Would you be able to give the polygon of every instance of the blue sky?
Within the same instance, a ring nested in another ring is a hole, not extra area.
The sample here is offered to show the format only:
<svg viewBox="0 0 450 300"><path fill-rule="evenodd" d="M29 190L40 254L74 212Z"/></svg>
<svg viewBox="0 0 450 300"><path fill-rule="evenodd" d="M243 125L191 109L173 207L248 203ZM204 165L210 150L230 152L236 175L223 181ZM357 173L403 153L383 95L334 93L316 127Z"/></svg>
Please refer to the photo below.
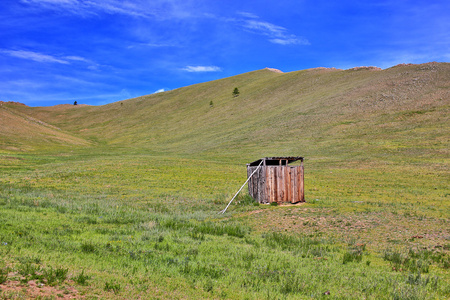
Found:
<svg viewBox="0 0 450 300"><path fill-rule="evenodd" d="M197 83L214 80L268 67L275 68L287 72L317 67L333 67L345 69L357 66L375 66L387 68L400 63L448 62L450 58L450 0L409 1L405 0L373 1L276 0L272 1L232 0L215 1L203 0L1 0L0 5L0 100L21 102L31 106L45 106L77 102L81 104L100 105L148 94L170 90Z"/></svg>

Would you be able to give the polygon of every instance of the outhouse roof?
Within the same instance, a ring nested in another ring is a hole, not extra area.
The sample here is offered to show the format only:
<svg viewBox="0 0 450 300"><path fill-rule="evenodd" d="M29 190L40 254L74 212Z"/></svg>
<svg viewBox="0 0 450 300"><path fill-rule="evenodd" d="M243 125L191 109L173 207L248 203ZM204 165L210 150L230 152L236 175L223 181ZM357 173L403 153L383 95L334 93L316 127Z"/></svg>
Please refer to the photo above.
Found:
<svg viewBox="0 0 450 300"><path fill-rule="evenodd" d="M263 160L265 161L265 165L285 165L299 160L303 161L303 157L298 157L300 156L295 157L291 156L292 157L268 157L259 159L253 162L247 164L247 166L258 166Z"/></svg>

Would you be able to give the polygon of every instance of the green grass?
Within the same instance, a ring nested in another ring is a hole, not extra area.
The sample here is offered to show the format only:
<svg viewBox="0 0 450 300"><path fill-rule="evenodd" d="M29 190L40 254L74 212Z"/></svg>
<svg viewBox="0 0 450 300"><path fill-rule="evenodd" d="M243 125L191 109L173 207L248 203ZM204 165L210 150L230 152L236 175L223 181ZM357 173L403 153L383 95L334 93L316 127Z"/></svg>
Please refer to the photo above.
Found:
<svg viewBox="0 0 450 300"><path fill-rule="evenodd" d="M146 96L100 107L74 107L34 108L9 106L0 113L16 123L23 135L15 135L4 126L0 130L0 183L0 298L29 298L33 280L52 288L53 294L71 293L85 298L228 299L444 299L450 297L449 167L448 154L448 64L405 66L381 71L353 71L309 70L283 74L259 71L155 95ZM258 205L245 192L238 196L225 214L219 214L246 178L245 163L270 155L305 155L305 205ZM16 281L28 289L10 290L5 287ZM231 97L233 87L239 87L240 97Z"/></svg>
<svg viewBox="0 0 450 300"><path fill-rule="evenodd" d="M149 155L142 153L122 153L116 150L116 155L84 152L61 155L49 153L27 157L20 168L3 174L0 183L0 250L4 263L20 275L23 281L34 279L50 284L62 285L65 281L56 274L67 270L67 279L72 280L81 294L102 297L135 297L153 294L158 298L233 298L237 299L308 298L322 298L327 291L336 298L393 298L397 297L436 298L448 296L448 239L444 182L426 180L438 177L439 172L420 177L411 172L408 166L395 166L396 176L368 168L350 169L346 168L318 169L308 171L306 175L308 203L300 206L254 206L246 195L239 196L225 215L218 214L245 179L245 167L237 164ZM426 233L428 238L411 238ZM379 188L381 181L386 183L384 188Z"/></svg>

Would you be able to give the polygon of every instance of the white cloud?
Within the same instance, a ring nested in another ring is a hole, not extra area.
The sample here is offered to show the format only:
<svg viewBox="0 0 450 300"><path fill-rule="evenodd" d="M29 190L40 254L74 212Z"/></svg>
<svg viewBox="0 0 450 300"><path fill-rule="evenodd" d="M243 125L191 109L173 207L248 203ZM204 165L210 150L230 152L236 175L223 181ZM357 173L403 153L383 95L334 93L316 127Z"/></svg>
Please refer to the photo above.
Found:
<svg viewBox="0 0 450 300"><path fill-rule="evenodd" d="M244 20L242 26L247 30L255 34L266 36L270 42L277 44L284 45L310 45L309 41L306 39L289 33L287 29L281 26L277 25L264 21L258 20L258 17L256 15L249 13L238 13L248 19Z"/></svg>
<svg viewBox="0 0 450 300"><path fill-rule="evenodd" d="M89 64L88 69L94 70L98 69L99 65L92 61L83 57L77 56L70 56L58 57L50 55L32 51L20 50L16 50L0 49L0 53L4 53L11 56L23 59L26 59L38 62L45 63L51 63L70 64L73 62L79 62Z"/></svg>
<svg viewBox="0 0 450 300"><path fill-rule="evenodd" d="M294 37L292 38L281 38L269 39L269 41L276 44L285 45L310 45L310 43L308 40L301 38Z"/></svg>
<svg viewBox="0 0 450 300"><path fill-rule="evenodd" d="M238 14L244 17L249 18L257 19L260 18L256 15L252 13L246 12L238 12Z"/></svg>
<svg viewBox="0 0 450 300"><path fill-rule="evenodd" d="M159 93L165 92L165 90L163 87L162 89L158 89L158 90L154 92L154 94Z"/></svg>
<svg viewBox="0 0 450 300"><path fill-rule="evenodd" d="M76 0L20 0L24 3L30 4L37 3L41 4L42 5L46 4L61 5L70 5L77 4L78 1Z"/></svg>
<svg viewBox="0 0 450 300"><path fill-rule="evenodd" d="M132 98L132 96L130 92L126 89L122 89L119 94L119 96L123 99L127 99Z"/></svg>
<svg viewBox="0 0 450 300"><path fill-rule="evenodd" d="M101 11L111 14L120 14L132 16L137 17L142 17L146 18L154 14L149 14L149 12L144 10L143 7L138 7L130 2L104 1L86 1L82 4L92 8L96 8Z"/></svg>
<svg viewBox="0 0 450 300"><path fill-rule="evenodd" d="M88 63L92 63L87 59L82 57L76 56L67 56L64 58L68 60L79 61Z"/></svg>
<svg viewBox="0 0 450 300"><path fill-rule="evenodd" d="M40 53L31 51L19 50L0 50L0 51L9 55L12 56L24 59L27 59L39 62L53 63L68 64L70 63L66 60L61 59L53 56Z"/></svg>
<svg viewBox="0 0 450 300"><path fill-rule="evenodd" d="M286 30L284 27L278 26L267 22L255 20L251 19L252 20L247 20L244 25L244 27L253 30L258 33L261 34L271 36L279 36L283 35Z"/></svg>
<svg viewBox="0 0 450 300"><path fill-rule="evenodd" d="M155 48L172 47L179 47L179 45L168 43L154 43L151 42L147 43L135 43L131 45L127 46L127 49L132 49L138 47L146 47Z"/></svg>
<svg viewBox="0 0 450 300"><path fill-rule="evenodd" d="M83 1L83 3L78 0L21 0L21 2L30 6L38 7L40 8L66 12L71 14L86 15L93 15L93 13Z"/></svg>
<svg viewBox="0 0 450 300"><path fill-rule="evenodd" d="M218 72L223 70L219 67L215 66L186 66L186 67L181 70L183 70L189 72Z"/></svg>
<svg viewBox="0 0 450 300"><path fill-rule="evenodd" d="M91 70L98 70L100 66L100 65L91 60L87 59L83 57L77 56L65 56L64 59L75 62L84 63L89 65L87 68Z"/></svg>
<svg viewBox="0 0 450 300"><path fill-rule="evenodd" d="M23 3L37 7L55 10L77 15L88 16L97 15L101 13L112 14L118 14L142 18L159 18L161 19L186 16L186 12L181 9L182 14L177 12L178 3L172 3L172 1L149 1L145 0L141 1L136 0L132 1L114 0L19 0Z"/></svg>
<svg viewBox="0 0 450 300"><path fill-rule="evenodd" d="M255 34L266 36L271 43L282 45L310 45L309 41L304 38L292 34L284 27L262 20L256 15L250 12L242 11L235 13L240 16L238 19L232 18L219 17L210 13L193 13L193 8L190 2L183 3L176 0L162 0L158 1L136 0L132 1L114 0L20 0L24 3L46 9L50 9L83 16L89 16L103 14L116 15L114 14L124 15L136 18L167 20L194 18L213 18L225 22L231 22L236 23L242 28ZM148 43L147 46L152 47L171 47L175 44L157 43ZM131 48L135 47L135 44L128 47Z"/></svg>

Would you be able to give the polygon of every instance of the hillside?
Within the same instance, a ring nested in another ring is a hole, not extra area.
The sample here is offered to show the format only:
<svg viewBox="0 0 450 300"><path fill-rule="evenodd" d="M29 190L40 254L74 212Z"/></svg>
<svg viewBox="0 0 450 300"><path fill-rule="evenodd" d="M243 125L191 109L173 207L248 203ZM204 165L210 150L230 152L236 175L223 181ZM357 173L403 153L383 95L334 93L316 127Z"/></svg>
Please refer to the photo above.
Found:
<svg viewBox="0 0 450 300"><path fill-rule="evenodd" d="M43 121L32 117L30 113L23 113L20 108L25 108L25 106L18 103L8 103L2 102L0 108L0 149L9 150L23 150L21 151L31 150L51 145L64 147L71 146L86 146L92 143L80 138L76 137L68 133L61 130L61 129Z"/></svg>
<svg viewBox="0 0 450 300"><path fill-rule="evenodd" d="M64 143L71 146L92 144L125 147L140 147L156 153L168 153L186 155L204 155L218 158L223 155L248 159L268 155L279 155L332 156L364 160L371 155L373 159L382 158L385 151L394 152L392 157L402 160L407 156L415 161L448 157L450 86L450 63L430 63L421 65L400 65L384 70L366 67L343 70L320 68L287 73L280 73L265 69L215 81L190 86L162 93L149 95L101 106L71 106L41 107L9 106L7 111L1 110L5 120L13 114L23 116L15 120L12 127L2 127L2 148L15 146L13 144L33 146L36 140L50 145ZM233 87L239 87L240 97L232 97Z"/></svg>
<svg viewBox="0 0 450 300"><path fill-rule="evenodd" d="M421 65L400 65L384 70L372 67L361 67L343 70L321 68L285 73L267 69L101 106L61 105L50 107L29 107L15 103L0 103L0 295L9 299L12 295L25 299L55 295L80 299L168 299L407 299L450 299L450 207L448 183L450 167L449 144L450 63L429 63ZM220 214L247 177L245 164L262 156L304 155L305 203L265 205L253 201L244 188L224 214ZM239 88L240 96L232 97L235 86Z"/></svg>

